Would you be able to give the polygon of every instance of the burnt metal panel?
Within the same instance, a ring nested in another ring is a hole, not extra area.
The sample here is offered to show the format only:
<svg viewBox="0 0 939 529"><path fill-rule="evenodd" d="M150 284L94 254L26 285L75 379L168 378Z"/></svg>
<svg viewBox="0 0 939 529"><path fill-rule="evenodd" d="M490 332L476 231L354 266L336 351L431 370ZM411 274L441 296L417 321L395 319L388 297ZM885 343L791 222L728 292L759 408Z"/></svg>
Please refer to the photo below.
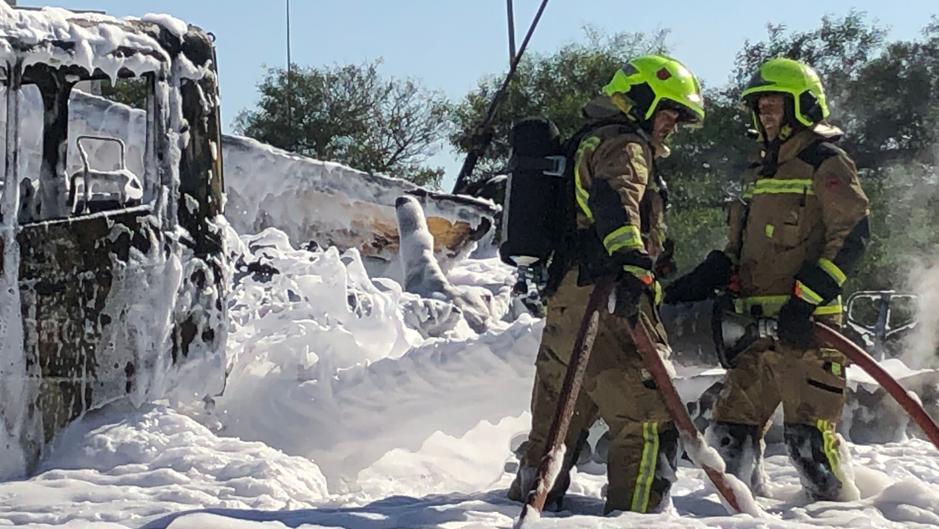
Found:
<svg viewBox="0 0 939 529"><path fill-rule="evenodd" d="M162 234L151 226L146 207L90 217L24 225L17 238L21 253L19 276L24 330L24 341L28 365L38 362L41 381L38 408L42 411L45 442L72 420L91 408L97 388L115 384L130 390L133 380L103 380L98 377L99 369L105 363L124 366L130 378L136 369L133 351L124 351L120 358L101 358L97 356L104 326L122 323L113 321L103 313L114 276L112 258L135 266L129 257L132 246L145 254L150 250L152 237L161 240ZM127 228L115 231L116 224Z"/></svg>
<svg viewBox="0 0 939 529"><path fill-rule="evenodd" d="M198 67L209 66L210 72L197 80L185 80L181 89L183 117L189 128L190 140L180 159L179 203L173 208L158 200L154 204L74 217L62 199L67 189L63 158L68 138L68 95L76 79L103 78L102 71L87 72L82 66L35 63L10 75L17 86L19 73L39 87L44 102L43 157L40 176L46 221L21 224L16 229L20 255L18 279L23 325L23 343L28 375L38 382L38 394L30 403L30 413L41 414L43 439L47 442L67 424L93 407L135 391L149 371L160 368L147 359L167 352L148 349L170 346L174 363L188 355L192 347L210 354L224 354L226 314L226 258L216 217L222 213L223 185L217 75L212 37L192 25L182 38L159 25L141 21L84 19L79 15L70 19L81 25L113 24L154 37L173 61L183 56ZM121 315L140 308L125 293L134 291L133 277L144 277L149 258L155 256L157 261L179 258L184 274L177 289L146 293L148 302L165 303L173 313L166 330L173 344L123 344L114 331L124 329ZM169 113L153 91L147 98L157 138L145 160L150 175L164 175L169 153ZM43 40L32 44L6 39L21 56L38 47L55 46L68 51L75 42ZM121 47L113 53L117 56L143 53L163 57L158 50ZM174 226L184 227L191 237L177 237ZM154 73L156 83L165 83L165 69ZM14 130L20 125L14 113L8 115ZM0 239L0 268L4 264ZM117 75L133 75L124 68ZM7 176L11 176L8 151ZM160 185L173 184L164 178ZM175 210L176 219L166 215ZM39 446L30 455L38 456Z"/></svg>

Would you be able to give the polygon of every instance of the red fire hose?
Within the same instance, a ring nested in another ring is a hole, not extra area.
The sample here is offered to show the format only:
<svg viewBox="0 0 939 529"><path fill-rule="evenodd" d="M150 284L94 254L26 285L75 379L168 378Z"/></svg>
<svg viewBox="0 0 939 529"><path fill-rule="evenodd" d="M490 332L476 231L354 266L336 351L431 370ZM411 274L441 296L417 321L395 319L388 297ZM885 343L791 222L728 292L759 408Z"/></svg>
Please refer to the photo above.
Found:
<svg viewBox="0 0 939 529"><path fill-rule="evenodd" d="M687 443L694 444L704 442L700 434L689 416L686 408L680 397L648 331L641 321L637 318L630 330L635 344L643 360L645 366L656 383L667 409L682 437ZM720 470L712 467L704 461L692 461L703 470L721 497L723 497L734 513L745 512L733 488L728 482L726 475Z"/></svg>
<svg viewBox="0 0 939 529"><path fill-rule="evenodd" d="M841 352L850 360L860 367L880 384L910 416L922 430L933 444L939 449L939 426L927 413L919 402L915 399L866 352L841 334L833 329L821 323L816 322L816 335L820 342L824 343Z"/></svg>

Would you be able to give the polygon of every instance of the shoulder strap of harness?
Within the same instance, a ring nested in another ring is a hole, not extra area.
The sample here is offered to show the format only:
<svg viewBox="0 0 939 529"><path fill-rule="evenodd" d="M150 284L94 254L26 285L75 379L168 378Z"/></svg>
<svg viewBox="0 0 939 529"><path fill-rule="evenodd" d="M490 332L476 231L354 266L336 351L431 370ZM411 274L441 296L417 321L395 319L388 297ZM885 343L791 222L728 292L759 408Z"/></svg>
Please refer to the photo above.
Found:
<svg viewBox="0 0 939 529"><path fill-rule="evenodd" d="M636 126L618 117L613 118L609 118L591 122L584 125L565 142L564 147L565 152L573 158L582 140L595 131L608 126L614 125L619 126L622 133L633 133L638 130Z"/></svg>
<svg viewBox="0 0 939 529"><path fill-rule="evenodd" d="M617 117L589 123L585 125L569 139L570 144L565 144L564 149L572 163L576 163L574 157L581 141L593 132L606 126L615 125L619 126L619 131L623 133L629 133L636 134L648 142L648 136L644 131L634 124L623 120ZM665 206L667 207L669 202L669 192L667 184L658 169L656 160L652 159L650 167L654 181L654 188L661 196Z"/></svg>
<svg viewBox="0 0 939 529"><path fill-rule="evenodd" d="M844 151L829 141L822 140L811 144L800 152L796 157L810 165L817 171L822 164L828 159L844 153Z"/></svg>

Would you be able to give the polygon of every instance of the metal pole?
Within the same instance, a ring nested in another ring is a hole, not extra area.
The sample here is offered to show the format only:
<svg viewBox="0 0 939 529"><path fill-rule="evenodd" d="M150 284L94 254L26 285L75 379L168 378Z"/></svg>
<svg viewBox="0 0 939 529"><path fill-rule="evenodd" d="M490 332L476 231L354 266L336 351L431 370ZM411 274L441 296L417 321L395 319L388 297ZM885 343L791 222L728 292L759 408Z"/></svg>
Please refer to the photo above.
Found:
<svg viewBox="0 0 939 529"><path fill-rule="evenodd" d="M492 123L497 109L506 93L508 86L515 74L518 65L547 5L548 0L542 1L516 55L512 59L509 70L501 86L490 102L483 120L474 132L471 141L474 145L470 149L458 175L453 190L457 194L461 193L467 185L467 181L479 159L483 155L491 140L492 130Z"/></svg>
<svg viewBox="0 0 939 529"><path fill-rule="evenodd" d="M507 0L507 14L508 30L509 56L510 66L516 55L515 32L513 6L513 0Z"/></svg>
<svg viewBox="0 0 939 529"><path fill-rule="evenodd" d="M287 122L288 130L292 130L293 112L293 98L291 82L292 67L291 52L290 25L290 0L286 0L286 44L287 72L286 79L287 101Z"/></svg>

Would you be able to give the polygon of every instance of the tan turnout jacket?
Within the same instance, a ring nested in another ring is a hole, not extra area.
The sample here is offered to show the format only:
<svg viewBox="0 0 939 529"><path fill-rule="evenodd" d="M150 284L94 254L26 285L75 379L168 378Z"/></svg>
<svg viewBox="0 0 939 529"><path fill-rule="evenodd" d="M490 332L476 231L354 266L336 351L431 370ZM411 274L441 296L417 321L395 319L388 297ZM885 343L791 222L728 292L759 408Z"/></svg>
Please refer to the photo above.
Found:
<svg viewBox="0 0 939 529"><path fill-rule="evenodd" d="M815 292L796 281L796 276L806 263L815 263L840 286L860 258L867 235L868 199L861 188L854 163L846 153L812 130L808 129L799 132L779 147L775 174L767 175L761 160L753 163L743 175L743 199L732 205L729 214L730 231L727 253L738 259L740 295L743 313L758 305L763 315L774 315L792 292L819 306L818 315L840 315L840 298L820 303L813 296Z"/></svg>

